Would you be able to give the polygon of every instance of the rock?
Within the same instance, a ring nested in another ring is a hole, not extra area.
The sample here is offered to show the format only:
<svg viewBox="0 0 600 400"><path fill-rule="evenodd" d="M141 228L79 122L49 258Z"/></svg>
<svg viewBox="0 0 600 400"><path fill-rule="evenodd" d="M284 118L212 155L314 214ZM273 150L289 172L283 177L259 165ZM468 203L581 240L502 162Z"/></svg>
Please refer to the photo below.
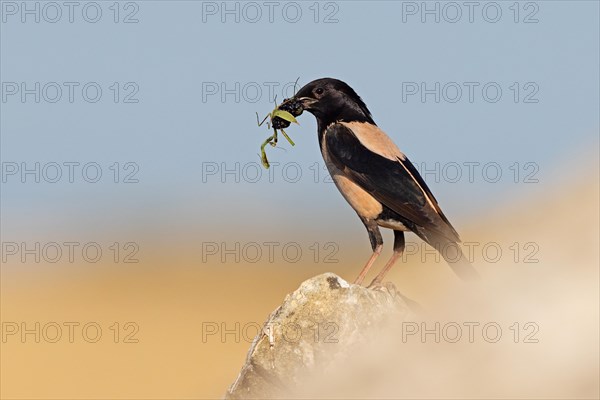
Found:
<svg viewBox="0 0 600 400"><path fill-rule="evenodd" d="M297 392L312 375L326 373L328 367L339 363L352 356L352 349L357 346L377 340L377 331L388 323L407 320L413 317L414 304L399 294L391 284L376 290L350 284L334 274L326 273L304 281L297 290L287 295L283 302L268 318L263 327L263 332L256 336L249 350L246 361L237 378L225 395L225 399L268 398L281 398Z"/></svg>

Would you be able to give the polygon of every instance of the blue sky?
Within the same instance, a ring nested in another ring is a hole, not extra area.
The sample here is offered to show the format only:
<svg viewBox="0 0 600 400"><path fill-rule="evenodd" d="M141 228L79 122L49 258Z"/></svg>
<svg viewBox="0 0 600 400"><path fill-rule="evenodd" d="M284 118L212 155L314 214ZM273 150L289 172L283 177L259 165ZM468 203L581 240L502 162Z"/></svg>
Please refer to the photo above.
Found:
<svg viewBox="0 0 600 400"><path fill-rule="evenodd" d="M264 115L273 108L267 87L274 86L279 100L284 97L281 87L300 76L300 85L325 75L345 80L363 97L377 122L415 163L440 171L425 177L441 204L456 218L466 219L471 215L539 191L554 189L556 180L570 167L598 157L599 63L598 1L479 2L472 11L460 3L427 2L427 7L439 9L439 23L435 14L423 14L422 2L360 1L274 3L272 23L264 3L227 2L233 13L225 13L221 2L153 1L121 3L117 15L112 2L98 2L102 14L94 24L96 8L74 8L72 23L68 19L68 9L39 9L39 23L21 9L21 2L2 2L1 38L1 154L6 181L2 185L2 232L4 236L47 232L133 229L148 224L153 229L187 229L208 222L236 227L254 226L265 208L298 227L311 212L327 213L334 222L350 215L332 185L323 182L314 118L307 113L299 118L300 124L287 130L297 143L295 148L280 142L287 151L268 148L270 159L286 167L285 174L275 169L271 180L265 171L254 184L259 144L270 134L265 127L256 127L255 112ZM29 174L21 183L21 164L50 173L55 163L61 165L62 178L53 184L43 175L38 185ZM100 182L90 183L81 177L79 167L89 163L103 173ZM67 182L65 162L78 162L74 183ZM473 183L466 178L468 164L475 168ZM463 177L454 183L452 179L457 164ZM415 88L433 90L423 100ZM129 172L139 183L122 183ZM23 85L34 92L21 99ZM103 91L96 103L92 101L97 87ZM503 176L495 183L492 172L499 170ZM18 165L19 171L13 176L8 169ZM70 85L74 87L72 103L68 98ZM221 88L230 89L223 101ZM299 168L302 178L292 183ZM239 171L221 176L222 170Z"/></svg>

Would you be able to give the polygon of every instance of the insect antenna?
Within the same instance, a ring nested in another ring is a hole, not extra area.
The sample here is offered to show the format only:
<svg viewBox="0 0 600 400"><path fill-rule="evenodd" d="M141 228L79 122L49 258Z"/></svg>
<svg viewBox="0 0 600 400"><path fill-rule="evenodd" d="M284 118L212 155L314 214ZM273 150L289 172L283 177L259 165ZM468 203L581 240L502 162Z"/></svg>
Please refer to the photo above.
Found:
<svg viewBox="0 0 600 400"><path fill-rule="evenodd" d="M301 77L298 77L295 82L294 85L294 96L295 96L297 92L296 87L298 82L300 78Z"/></svg>

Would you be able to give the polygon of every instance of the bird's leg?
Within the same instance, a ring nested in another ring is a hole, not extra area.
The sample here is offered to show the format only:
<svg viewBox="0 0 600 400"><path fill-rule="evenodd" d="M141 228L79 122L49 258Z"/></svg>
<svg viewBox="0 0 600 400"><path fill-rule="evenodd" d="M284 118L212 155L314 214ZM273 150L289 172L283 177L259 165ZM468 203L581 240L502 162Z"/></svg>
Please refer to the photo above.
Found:
<svg viewBox="0 0 600 400"><path fill-rule="evenodd" d="M380 232L376 222L367 219L361 218L367 229L373 252L371 256L355 280L354 284L360 285L363 281L366 275L377 258L380 254L383 246L383 240Z"/></svg>
<svg viewBox="0 0 600 400"><path fill-rule="evenodd" d="M397 260L402 254L404 250L405 246L405 240L403 231L394 230L394 245L393 254L385 266L381 271L370 284L368 288L374 288L380 286L382 281L384 277L389 271Z"/></svg>

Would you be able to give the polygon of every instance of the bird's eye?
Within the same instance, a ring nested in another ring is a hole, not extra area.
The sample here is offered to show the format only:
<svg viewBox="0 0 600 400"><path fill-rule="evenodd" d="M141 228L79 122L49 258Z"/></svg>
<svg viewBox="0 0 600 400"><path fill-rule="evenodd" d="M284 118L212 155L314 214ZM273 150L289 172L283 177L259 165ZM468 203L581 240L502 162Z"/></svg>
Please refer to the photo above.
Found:
<svg viewBox="0 0 600 400"><path fill-rule="evenodd" d="M315 93L318 95L322 95L324 91L324 89L319 87L319 89L318 87L315 91Z"/></svg>

